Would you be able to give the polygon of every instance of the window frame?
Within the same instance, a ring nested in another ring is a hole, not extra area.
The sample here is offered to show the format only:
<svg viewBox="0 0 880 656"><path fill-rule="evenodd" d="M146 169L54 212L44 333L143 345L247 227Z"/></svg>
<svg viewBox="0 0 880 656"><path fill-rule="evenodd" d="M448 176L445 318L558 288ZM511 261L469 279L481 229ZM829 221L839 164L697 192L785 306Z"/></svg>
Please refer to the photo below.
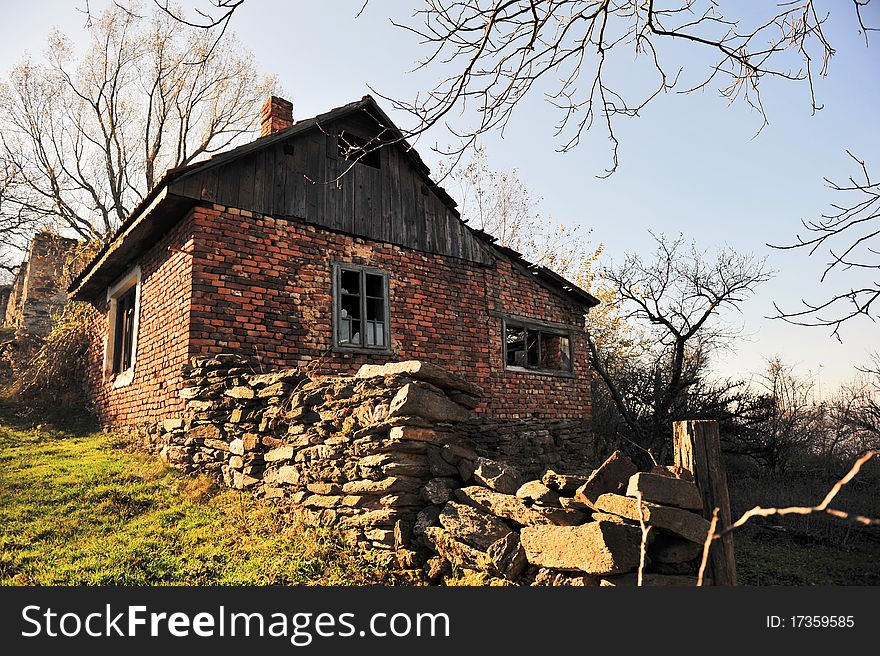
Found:
<svg viewBox="0 0 880 656"><path fill-rule="evenodd" d="M107 289L108 313L108 331L105 344L104 373L106 379L112 380L114 389L130 384L133 380L137 359L137 352L140 317L141 283L141 272L140 267L135 267ZM131 351L129 367L122 369L120 359L120 371L116 370L117 357L124 358L124 354L120 356L120 348L124 348L125 336L124 325L122 334L118 334L120 300L127 297L133 290L133 302L131 328Z"/></svg>
<svg viewBox="0 0 880 656"><path fill-rule="evenodd" d="M509 315L502 317L502 360L505 371L570 378L575 378L574 365L574 327L546 322L533 319ZM538 346L539 352L538 361L541 362L541 334L564 337L568 340L569 362L569 369L550 369L539 367L527 367L508 364L508 353L507 334L509 326L527 331L531 330L539 332Z"/></svg>
<svg viewBox="0 0 880 656"><path fill-rule="evenodd" d="M336 149L337 157L353 163L358 163L377 170L382 170L381 144L376 137L372 138L366 138L345 129L336 131ZM376 140L375 146L370 145Z"/></svg>
<svg viewBox="0 0 880 656"><path fill-rule="evenodd" d="M333 262L332 269L332 316L333 350L341 352L354 353L388 354L392 353L391 338L390 283L390 272L372 267L343 262ZM361 344L355 344L340 342L340 321L341 277L344 271L357 272L360 278L360 287L359 291L361 331ZM378 276L382 278L383 292L383 336L384 346L370 346L366 344L367 303L366 286L366 274Z"/></svg>

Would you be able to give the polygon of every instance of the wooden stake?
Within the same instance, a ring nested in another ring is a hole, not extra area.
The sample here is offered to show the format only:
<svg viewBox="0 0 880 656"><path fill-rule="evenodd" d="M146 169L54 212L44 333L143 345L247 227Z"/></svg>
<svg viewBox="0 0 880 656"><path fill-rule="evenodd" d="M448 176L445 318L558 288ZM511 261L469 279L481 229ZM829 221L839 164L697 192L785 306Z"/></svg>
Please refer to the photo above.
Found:
<svg viewBox="0 0 880 656"><path fill-rule="evenodd" d="M717 533L731 525L731 514L726 476L722 462L718 423L714 421L690 421L674 422L674 452L675 464L691 471L703 498L703 514L706 519L711 518L715 508L719 508ZM732 534L729 533L714 541L709 554L709 567L715 585L736 585L736 568Z"/></svg>

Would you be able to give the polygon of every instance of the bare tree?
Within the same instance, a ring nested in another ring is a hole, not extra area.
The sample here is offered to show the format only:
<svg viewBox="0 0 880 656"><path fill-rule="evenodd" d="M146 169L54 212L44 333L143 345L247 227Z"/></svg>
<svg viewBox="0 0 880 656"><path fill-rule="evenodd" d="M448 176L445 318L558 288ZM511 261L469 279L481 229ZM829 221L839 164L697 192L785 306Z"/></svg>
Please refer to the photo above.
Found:
<svg viewBox="0 0 880 656"><path fill-rule="evenodd" d="M151 15L141 15L139 5L115 5L88 22L89 42L83 57L76 58L70 41L57 30L50 35L46 57L41 63L26 59L13 69L0 91L0 159L3 163L1 225L18 217L31 230L47 226L70 231L87 240L106 240L168 168L185 165L228 146L256 130L260 104L275 85L274 78L259 78L251 55L228 32L216 44L208 31L187 27L156 7Z"/></svg>
<svg viewBox="0 0 880 656"><path fill-rule="evenodd" d="M737 18L739 3L710 0L675 0L663 3L651 0L427 0L427 7L416 12L411 23L394 23L419 36L429 53L418 65L429 69L441 79L431 90L412 101L396 101L397 108L410 112L418 123L412 133L419 133L457 113L472 110L473 124L462 128L460 117L452 130L462 138L454 153L460 154L487 130L504 129L524 97L543 93L559 111L558 131L564 152L574 147L594 124L600 122L612 144L612 160L606 174L612 173L618 165L618 142L614 126L617 119L636 117L658 95L673 91L688 93L714 84L728 100L743 99L766 119L760 95L760 81L769 78L807 83L814 111L822 108L814 93L814 76L825 75L834 50L823 29L831 12L821 10L821 2L809 0L749 6L749 18ZM631 77L614 72L618 63L630 70L639 64L654 75L649 88L634 88ZM867 37L868 30L861 17L870 0L855 0L857 29Z"/></svg>
<svg viewBox="0 0 880 656"><path fill-rule="evenodd" d="M712 260L706 260L694 244L687 245L681 237L673 241L659 237L655 260L646 262L639 255L628 255L620 266L605 267L599 275L611 289L624 321L637 323L643 330L641 359L649 364L642 368L652 379L639 382L633 389L651 392L647 403L621 385L618 372L629 364L617 356L619 350L606 348L589 333L587 340L591 364L605 385L615 405L637 444L662 458L668 451L671 421L685 418L684 413L688 412L688 390L698 383L707 358L714 349L725 344L738 333L734 328L721 320L719 314L726 309L735 309L750 296L755 287L770 277L762 261L722 248Z"/></svg>
<svg viewBox="0 0 880 656"><path fill-rule="evenodd" d="M757 410L751 429L742 433L734 451L751 458L763 466L773 476L782 475L796 455L805 455L818 450L820 443L828 436L827 427L824 423L824 405L816 400L813 381L797 376L792 367L776 356L768 361L765 372L759 377L756 402L753 407Z"/></svg>
<svg viewBox="0 0 880 656"><path fill-rule="evenodd" d="M500 245L518 252L531 262L551 269L564 276L576 277L599 255L596 248L590 249L577 226L571 227L540 214L538 207L540 200L533 197L520 178L516 169L505 171L490 168L484 146L478 144L467 164L451 170L441 168L439 174L455 184L462 217L472 226L494 237Z"/></svg>
<svg viewBox="0 0 880 656"><path fill-rule="evenodd" d="M874 321L879 317L880 297L880 182L871 179L866 163L847 150L848 155L857 163L860 172L843 183L834 182L826 178L827 185L841 196L841 200L833 205L829 211L816 220L802 222L807 232L806 236L797 235L794 244L770 246L782 250L803 249L813 255L821 251L828 257L821 278L823 283L835 272L850 272L863 274L863 282L850 288L830 295L826 300L815 302L802 300L802 308L785 310L776 305L777 317L797 325L830 327L835 337L840 338L840 330L843 324L857 317L865 317Z"/></svg>

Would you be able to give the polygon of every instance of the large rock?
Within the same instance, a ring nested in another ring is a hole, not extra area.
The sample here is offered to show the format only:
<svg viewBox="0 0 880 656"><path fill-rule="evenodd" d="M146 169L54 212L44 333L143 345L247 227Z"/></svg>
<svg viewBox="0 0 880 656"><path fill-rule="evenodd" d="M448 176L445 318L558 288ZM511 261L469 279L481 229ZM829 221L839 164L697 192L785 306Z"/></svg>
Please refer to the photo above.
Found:
<svg viewBox="0 0 880 656"><path fill-rule="evenodd" d="M391 492L412 492L421 488L424 484L420 479L401 476L392 476L377 481L367 480L348 481L342 486L343 492L350 495L367 494L383 494Z"/></svg>
<svg viewBox="0 0 880 656"><path fill-rule="evenodd" d="M652 562L667 564L674 564L683 563L695 560L701 555L704 545L687 540L677 538L665 535L658 535L651 545L649 552Z"/></svg>
<svg viewBox="0 0 880 656"><path fill-rule="evenodd" d="M268 451L264 456L264 461L269 462L290 460L296 455L296 448L291 445L282 445Z"/></svg>
<svg viewBox="0 0 880 656"><path fill-rule="evenodd" d="M532 586L576 587L595 587L600 585L600 580L597 576L580 573L561 572L556 570L541 568L538 572Z"/></svg>
<svg viewBox="0 0 880 656"><path fill-rule="evenodd" d="M490 562L486 553L455 539L445 529L435 526L430 526L425 529L424 538L433 550L453 565L460 568L487 571Z"/></svg>
<svg viewBox="0 0 880 656"><path fill-rule="evenodd" d="M303 380L307 377L297 369L286 369L268 373L251 375L247 377L251 386L256 387L264 387L273 385L280 382L291 382L296 383Z"/></svg>
<svg viewBox="0 0 880 656"><path fill-rule="evenodd" d="M541 478L541 482L549 488L561 494L568 495L573 495L577 489L587 482L588 477L579 475L563 474L558 473L552 470L547 470Z"/></svg>
<svg viewBox="0 0 880 656"><path fill-rule="evenodd" d="M455 486L453 480L446 478L436 478L428 481L422 490L422 494L425 499L429 503L436 505L442 505L451 500Z"/></svg>
<svg viewBox="0 0 880 656"><path fill-rule="evenodd" d="M186 434L187 438L197 440L201 439L205 440L209 439L218 441L223 440L223 435L219 428L212 424L201 424L190 429Z"/></svg>
<svg viewBox="0 0 880 656"><path fill-rule="evenodd" d="M525 483L517 489L516 494L517 497L531 503L537 503L549 506L558 506L559 500L559 495L551 490L540 481L534 480Z"/></svg>
<svg viewBox="0 0 880 656"><path fill-rule="evenodd" d="M562 570L583 572L589 574L604 575L628 572L639 567L641 532L633 527L607 522L592 522L581 526L532 526L523 528L520 537L529 563L543 567Z"/></svg>
<svg viewBox="0 0 880 656"><path fill-rule="evenodd" d="M683 509L659 505L643 501L641 505L644 520L647 525L671 532L693 542L703 543L708 533L709 523L702 517L694 513ZM594 506L597 510L617 515L634 521L639 521L639 511L637 499L609 493L599 497Z"/></svg>
<svg viewBox="0 0 880 656"><path fill-rule="evenodd" d="M602 494L622 491L626 486L631 476L638 472L637 468L627 456L618 450L611 454L601 466L593 471L584 484L576 490L575 498L593 508L595 502Z"/></svg>
<svg viewBox="0 0 880 656"><path fill-rule="evenodd" d="M394 426L390 428L389 435L390 439L398 439L431 443L440 444L449 433L438 431L432 428L417 426Z"/></svg>
<svg viewBox="0 0 880 656"><path fill-rule="evenodd" d="M444 389L458 390L472 396L482 396L483 390L479 387L439 367L425 362L415 360L379 365L364 364L356 374L355 378L368 378L404 374L418 380L422 380Z"/></svg>
<svg viewBox="0 0 880 656"><path fill-rule="evenodd" d="M703 506L701 495L695 483L689 481L653 473L638 472L630 478L626 492L626 496L637 497L640 492L643 500L654 502L659 504L692 510L701 510Z"/></svg>
<svg viewBox="0 0 880 656"><path fill-rule="evenodd" d="M162 423L163 430L166 432L169 432L181 429L184 427L184 420L180 418L173 418L169 419L165 419Z"/></svg>
<svg viewBox="0 0 880 656"><path fill-rule="evenodd" d="M453 502L448 502L438 518L443 527L452 537L477 549L484 551L497 540L505 537L513 531L498 518L469 506Z"/></svg>
<svg viewBox="0 0 880 656"><path fill-rule="evenodd" d="M424 418L430 421L454 423L464 421L470 417L470 412L442 395L414 383L408 383L399 390L389 405L389 417L400 416L412 416Z"/></svg>
<svg viewBox="0 0 880 656"><path fill-rule="evenodd" d="M492 514L522 526L548 524L553 523L549 518L527 507L523 501L515 496L499 493L480 486L468 486L455 491L456 497L463 503L486 510Z"/></svg>
<svg viewBox="0 0 880 656"><path fill-rule="evenodd" d="M254 398L255 394L254 390L252 388L245 386L237 386L229 389L224 392L225 396L237 399L241 399L245 400Z"/></svg>
<svg viewBox="0 0 880 656"><path fill-rule="evenodd" d="M413 536L420 537L424 535L427 528L433 526L439 526L439 521L440 509L434 506L430 506L419 511L416 517L413 528Z"/></svg>
<svg viewBox="0 0 880 656"><path fill-rule="evenodd" d="M694 478L693 473L689 470L680 466L664 466L656 465L650 469L650 473L693 482Z"/></svg>
<svg viewBox="0 0 880 656"><path fill-rule="evenodd" d="M475 461L473 476L478 482L498 492L505 494L515 494L521 485L521 477L518 471L512 466L482 457L478 457Z"/></svg>
<svg viewBox="0 0 880 656"><path fill-rule="evenodd" d="M582 524L587 521L587 514L578 510L536 504L531 506L531 510L540 514L548 520L552 524L560 526L574 526Z"/></svg>
<svg viewBox="0 0 880 656"><path fill-rule="evenodd" d="M521 575L528 565L527 559L518 534L512 531L511 533L491 544L487 550L487 554L495 572L507 580L514 581Z"/></svg>

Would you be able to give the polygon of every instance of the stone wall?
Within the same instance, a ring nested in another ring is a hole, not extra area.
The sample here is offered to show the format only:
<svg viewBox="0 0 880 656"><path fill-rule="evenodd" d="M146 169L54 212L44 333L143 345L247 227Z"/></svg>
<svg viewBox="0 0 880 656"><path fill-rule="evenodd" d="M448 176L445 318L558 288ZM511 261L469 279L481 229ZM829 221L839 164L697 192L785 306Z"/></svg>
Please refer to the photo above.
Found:
<svg viewBox="0 0 880 656"><path fill-rule="evenodd" d="M475 415L458 427L459 431L473 442L482 452L489 453L506 463L514 465L523 476L539 477L548 468L572 473L582 471L586 465L596 462L598 456L589 421L585 420L549 420L530 418L507 420Z"/></svg>
<svg viewBox="0 0 880 656"><path fill-rule="evenodd" d="M180 391L187 404L184 416L170 417L150 430L149 443L165 461L189 473L207 473L223 484L297 509L314 523L338 525L352 542L383 553L402 568L418 569L435 581L455 570L471 570L520 585L630 585L642 559L648 584L693 585L697 557L709 523L691 509L701 507L701 499L687 472L669 467L642 473L622 454L616 453L594 471L588 461L579 461L573 473L558 474L547 465L570 462L577 445L568 443L569 452L560 454L558 440L568 429L564 426L514 435L513 423L482 424L489 435L480 442L472 413L484 390L435 366L417 361L363 366L354 377L310 377L295 369L259 373L247 360L232 354L195 358L186 368L187 386ZM499 450L513 448L515 459L521 457L529 440L537 438L529 471L542 470L539 480L523 477ZM642 558L642 531L638 522L639 492L648 533ZM588 444L580 452L592 452Z"/></svg>
<svg viewBox="0 0 880 656"><path fill-rule="evenodd" d="M67 295L63 280L69 257L78 243L76 240L63 237L47 232L41 232L34 237L29 246L27 258L19 267L4 306L4 324L31 335L46 336L50 331L54 314L61 310L67 301Z"/></svg>

